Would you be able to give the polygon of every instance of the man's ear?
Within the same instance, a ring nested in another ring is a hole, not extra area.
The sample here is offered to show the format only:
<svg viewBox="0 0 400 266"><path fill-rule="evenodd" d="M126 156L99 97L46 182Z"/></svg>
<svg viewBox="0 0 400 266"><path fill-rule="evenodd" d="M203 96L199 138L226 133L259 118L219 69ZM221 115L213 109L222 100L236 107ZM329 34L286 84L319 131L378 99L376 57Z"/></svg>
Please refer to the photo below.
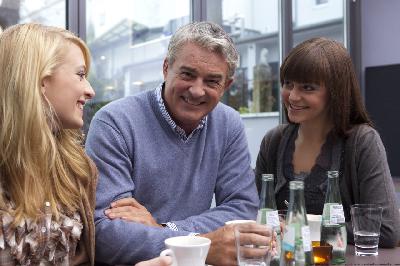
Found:
<svg viewBox="0 0 400 266"><path fill-rule="evenodd" d="M168 72L168 68L169 66L167 58L165 58L163 64L163 73L164 79L165 81Z"/></svg>
<svg viewBox="0 0 400 266"><path fill-rule="evenodd" d="M233 82L234 80L234 78L228 78L225 85L224 92L226 92L229 88Z"/></svg>

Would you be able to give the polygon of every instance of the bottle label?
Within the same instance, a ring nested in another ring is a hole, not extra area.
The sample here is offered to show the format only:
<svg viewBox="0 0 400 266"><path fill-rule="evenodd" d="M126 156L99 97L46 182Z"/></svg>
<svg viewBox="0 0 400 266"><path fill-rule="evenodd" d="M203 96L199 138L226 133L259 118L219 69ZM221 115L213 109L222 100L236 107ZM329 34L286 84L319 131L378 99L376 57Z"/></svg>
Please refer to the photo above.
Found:
<svg viewBox="0 0 400 266"><path fill-rule="evenodd" d="M285 231L283 239L283 249L286 251L290 251L294 252L295 246L295 229L293 225L288 225L285 227Z"/></svg>
<svg viewBox="0 0 400 266"><path fill-rule="evenodd" d="M303 247L305 252L307 252L311 251L311 243L310 234L310 230L309 226L302 226L301 230L303 242Z"/></svg>
<svg viewBox="0 0 400 266"><path fill-rule="evenodd" d="M278 212L279 211L276 210L272 211L266 212L266 221L267 225L269 225L273 227L279 227L280 225Z"/></svg>
<svg viewBox="0 0 400 266"><path fill-rule="evenodd" d="M333 204L329 206L330 208L330 218L329 220L330 224L341 224L345 223L345 219L344 215L343 206L340 204Z"/></svg>

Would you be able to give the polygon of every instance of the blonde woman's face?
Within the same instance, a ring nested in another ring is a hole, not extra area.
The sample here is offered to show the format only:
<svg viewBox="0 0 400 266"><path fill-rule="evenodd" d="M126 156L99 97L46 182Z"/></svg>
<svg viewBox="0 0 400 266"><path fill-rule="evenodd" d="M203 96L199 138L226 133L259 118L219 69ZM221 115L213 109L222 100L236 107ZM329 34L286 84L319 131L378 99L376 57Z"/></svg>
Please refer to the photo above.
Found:
<svg viewBox="0 0 400 266"><path fill-rule="evenodd" d="M60 121L63 128L68 129L77 129L83 126L83 107L88 99L94 98L95 93L85 76L86 72L86 67L83 52L78 46L72 43L66 46L67 51L63 62L55 71L53 75L45 78L42 82L42 91L52 105Z"/></svg>

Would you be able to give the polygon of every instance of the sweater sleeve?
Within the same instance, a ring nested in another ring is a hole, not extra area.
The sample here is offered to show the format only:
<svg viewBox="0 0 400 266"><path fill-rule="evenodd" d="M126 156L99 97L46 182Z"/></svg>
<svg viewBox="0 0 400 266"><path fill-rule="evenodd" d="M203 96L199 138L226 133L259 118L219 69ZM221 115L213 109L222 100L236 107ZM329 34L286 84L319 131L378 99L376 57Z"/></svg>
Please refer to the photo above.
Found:
<svg viewBox="0 0 400 266"><path fill-rule="evenodd" d="M86 150L88 154L94 161L98 168L99 174L96 195L96 206L94 215L96 235L96 261L111 264L128 264L132 265L140 261L156 257L164 247L164 240L169 237L180 235L186 235L190 232L181 231L175 232L167 228L162 228L147 226L142 224L116 219L111 221L104 213L105 209L109 208L111 202L121 198L132 197L132 193L135 187L131 175L133 167L127 148L125 141L121 136L117 129L100 118L95 117L91 123L86 143Z"/></svg>
<svg viewBox="0 0 400 266"><path fill-rule="evenodd" d="M397 207L395 191L393 182L388 165L385 149L379 135L376 130L369 127L369 130L363 130L356 144L353 148L357 150L356 166L359 183L359 195L360 203L371 203L378 204L383 207L382 222L380 232L380 236L379 247L393 247L397 245L399 241L400 228L399 226L400 222L399 211ZM351 239L353 237L352 226L346 226L350 232Z"/></svg>
<svg viewBox="0 0 400 266"><path fill-rule="evenodd" d="M216 207L210 209L198 215L192 216L180 221L171 221L177 225L178 230L182 230L200 233L206 233L217 229L218 227L223 226L226 221L240 219L248 219L255 220L258 208L259 200L254 180L254 173L250 163L250 156L249 152L243 124L238 115L236 120L231 123L234 128L228 129L231 133L229 139L226 144L224 152L219 164L218 175L215 186L215 193Z"/></svg>

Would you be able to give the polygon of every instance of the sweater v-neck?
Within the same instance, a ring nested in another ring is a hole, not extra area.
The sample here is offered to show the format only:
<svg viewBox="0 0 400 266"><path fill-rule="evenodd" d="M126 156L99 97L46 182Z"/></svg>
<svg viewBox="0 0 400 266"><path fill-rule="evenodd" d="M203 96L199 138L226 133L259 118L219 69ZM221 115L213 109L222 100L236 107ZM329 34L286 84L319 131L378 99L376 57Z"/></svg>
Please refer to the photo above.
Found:
<svg viewBox="0 0 400 266"><path fill-rule="evenodd" d="M164 131L170 139L173 142L182 149L182 151L186 152L186 149L196 142L197 139L203 130L206 130L207 124L207 122L202 129L195 132L187 141L183 140L181 136L174 130L165 118L160 109L154 92L152 92L148 94L150 104L153 111L157 120L159 121L161 128L162 126L165 130Z"/></svg>

